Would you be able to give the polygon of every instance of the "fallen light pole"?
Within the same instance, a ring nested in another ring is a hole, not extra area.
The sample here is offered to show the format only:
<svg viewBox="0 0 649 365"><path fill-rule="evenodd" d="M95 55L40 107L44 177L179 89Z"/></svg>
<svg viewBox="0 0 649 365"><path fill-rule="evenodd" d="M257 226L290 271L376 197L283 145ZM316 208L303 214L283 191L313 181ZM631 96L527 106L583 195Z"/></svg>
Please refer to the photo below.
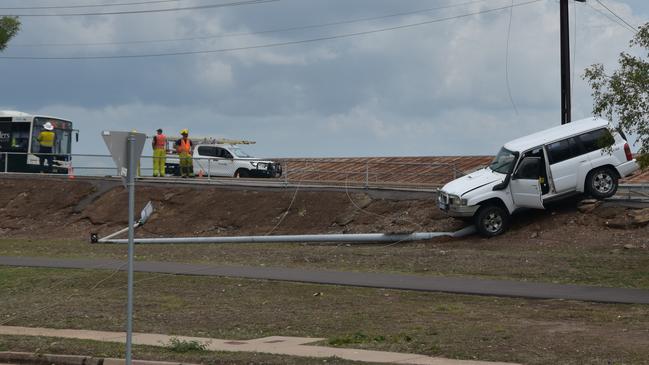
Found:
<svg viewBox="0 0 649 365"><path fill-rule="evenodd" d="M150 200L142 211L140 220L139 220L133 224L133 229L138 228L144 225L149 218L153 212L153 206ZM106 242L112 238L129 231L130 227L125 228L111 234L100 239L97 233L91 233L90 240L91 243L101 243Z"/></svg>
<svg viewBox="0 0 649 365"><path fill-rule="evenodd" d="M355 243L406 242L425 240L441 237L446 237L457 238L469 235L475 232L474 226L470 226L454 232L424 232L402 233L377 233L355 234L318 234L296 235L252 236L210 237L188 237L166 238L140 238L134 239L134 244L215 244L238 243ZM104 243L125 244L129 242L127 239L112 239L104 238L97 241L97 243Z"/></svg>

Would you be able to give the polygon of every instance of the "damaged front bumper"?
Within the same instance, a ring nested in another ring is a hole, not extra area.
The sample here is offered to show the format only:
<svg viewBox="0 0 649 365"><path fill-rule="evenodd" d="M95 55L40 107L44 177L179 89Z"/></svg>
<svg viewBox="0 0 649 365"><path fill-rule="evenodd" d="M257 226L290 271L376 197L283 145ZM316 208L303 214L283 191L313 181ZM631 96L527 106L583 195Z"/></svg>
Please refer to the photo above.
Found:
<svg viewBox="0 0 649 365"><path fill-rule="evenodd" d="M475 206L467 205L465 200L457 196L448 194L440 190L438 191L437 202L438 208L448 215L452 217L472 217L475 213L478 210L479 206Z"/></svg>

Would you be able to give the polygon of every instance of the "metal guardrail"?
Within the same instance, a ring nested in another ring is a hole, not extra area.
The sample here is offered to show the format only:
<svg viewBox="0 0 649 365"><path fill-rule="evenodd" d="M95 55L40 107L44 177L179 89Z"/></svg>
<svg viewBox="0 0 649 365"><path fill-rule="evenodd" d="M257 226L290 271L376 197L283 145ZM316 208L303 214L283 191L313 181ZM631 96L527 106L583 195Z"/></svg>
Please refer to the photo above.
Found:
<svg viewBox="0 0 649 365"><path fill-rule="evenodd" d="M278 158L269 160L281 163L283 171L282 177L267 179L235 179L231 177L215 176L210 169L204 172L204 177L191 180L191 183L229 185L264 187L320 187L324 186L358 188L380 188L431 191L464 174L452 163L437 162L431 163L381 161L338 158L302 159ZM118 171L110 155L94 154L39 154L32 155L64 156L72 161L73 175L103 178L120 176ZM632 199L649 199L649 184L621 182L617 196ZM153 156L141 156L138 178L148 181L175 181L173 177L157 178L152 177L152 166ZM16 173L10 169L8 156L28 154L23 152L0 152L0 174ZM210 160L210 158L192 158L196 161ZM173 160L175 156L168 158Z"/></svg>
<svg viewBox="0 0 649 365"><path fill-rule="evenodd" d="M362 161L336 158L326 159L294 159L280 158L271 160L281 164L283 173L281 177L272 179L275 185L281 181L284 186L300 184L312 184L331 185L369 188L374 186L381 187L403 187L430 189L439 186L464 174L454 165L449 163L397 162L368 160ZM71 162L72 171L75 175L97 177L118 176L120 171L115 167L111 155L93 154L50 154L40 153L30 154L23 152L1 152L0 157L0 173L21 172L11 168L9 156L18 155L51 156L63 157ZM142 156L138 165L138 178L152 177L154 156ZM211 169L212 164L206 163L207 169L203 171L203 178L209 181L216 180L221 183L228 178L214 173ZM212 158L199 158L193 157L194 167L201 161L215 160ZM169 156L167 160L177 161L177 156ZM230 161L248 161L250 160L234 158ZM68 170L64 165L60 170Z"/></svg>

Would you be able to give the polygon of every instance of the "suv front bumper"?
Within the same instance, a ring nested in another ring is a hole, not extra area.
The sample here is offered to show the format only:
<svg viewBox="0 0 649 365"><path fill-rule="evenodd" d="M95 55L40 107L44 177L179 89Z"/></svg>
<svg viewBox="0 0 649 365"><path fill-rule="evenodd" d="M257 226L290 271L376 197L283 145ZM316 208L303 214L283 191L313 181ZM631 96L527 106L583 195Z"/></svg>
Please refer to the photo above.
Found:
<svg viewBox="0 0 649 365"><path fill-rule="evenodd" d="M269 163L266 169L261 169L255 168L250 170L251 177L269 177L269 178L282 176L282 167L280 163Z"/></svg>
<svg viewBox="0 0 649 365"><path fill-rule="evenodd" d="M455 202L457 197L451 196L441 191L438 191L437 206L441 210L446 214L452 217L472 217L479 208L479 206L475 205L474 206L468 205L456 204Z"/></svg>

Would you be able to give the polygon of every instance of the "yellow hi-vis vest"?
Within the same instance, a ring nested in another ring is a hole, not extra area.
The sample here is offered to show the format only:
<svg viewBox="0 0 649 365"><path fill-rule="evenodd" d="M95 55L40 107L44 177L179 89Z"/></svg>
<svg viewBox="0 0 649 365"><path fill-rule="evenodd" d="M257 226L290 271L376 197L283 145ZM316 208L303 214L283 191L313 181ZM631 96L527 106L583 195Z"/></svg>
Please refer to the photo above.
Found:
<svg viewBox="0 0 649 365"><path fill-rule="evenodd" d="M37 139L42 147L53 147L54 144L55 134L54 132L45 130L46 131L41 131Z"/></svg>

